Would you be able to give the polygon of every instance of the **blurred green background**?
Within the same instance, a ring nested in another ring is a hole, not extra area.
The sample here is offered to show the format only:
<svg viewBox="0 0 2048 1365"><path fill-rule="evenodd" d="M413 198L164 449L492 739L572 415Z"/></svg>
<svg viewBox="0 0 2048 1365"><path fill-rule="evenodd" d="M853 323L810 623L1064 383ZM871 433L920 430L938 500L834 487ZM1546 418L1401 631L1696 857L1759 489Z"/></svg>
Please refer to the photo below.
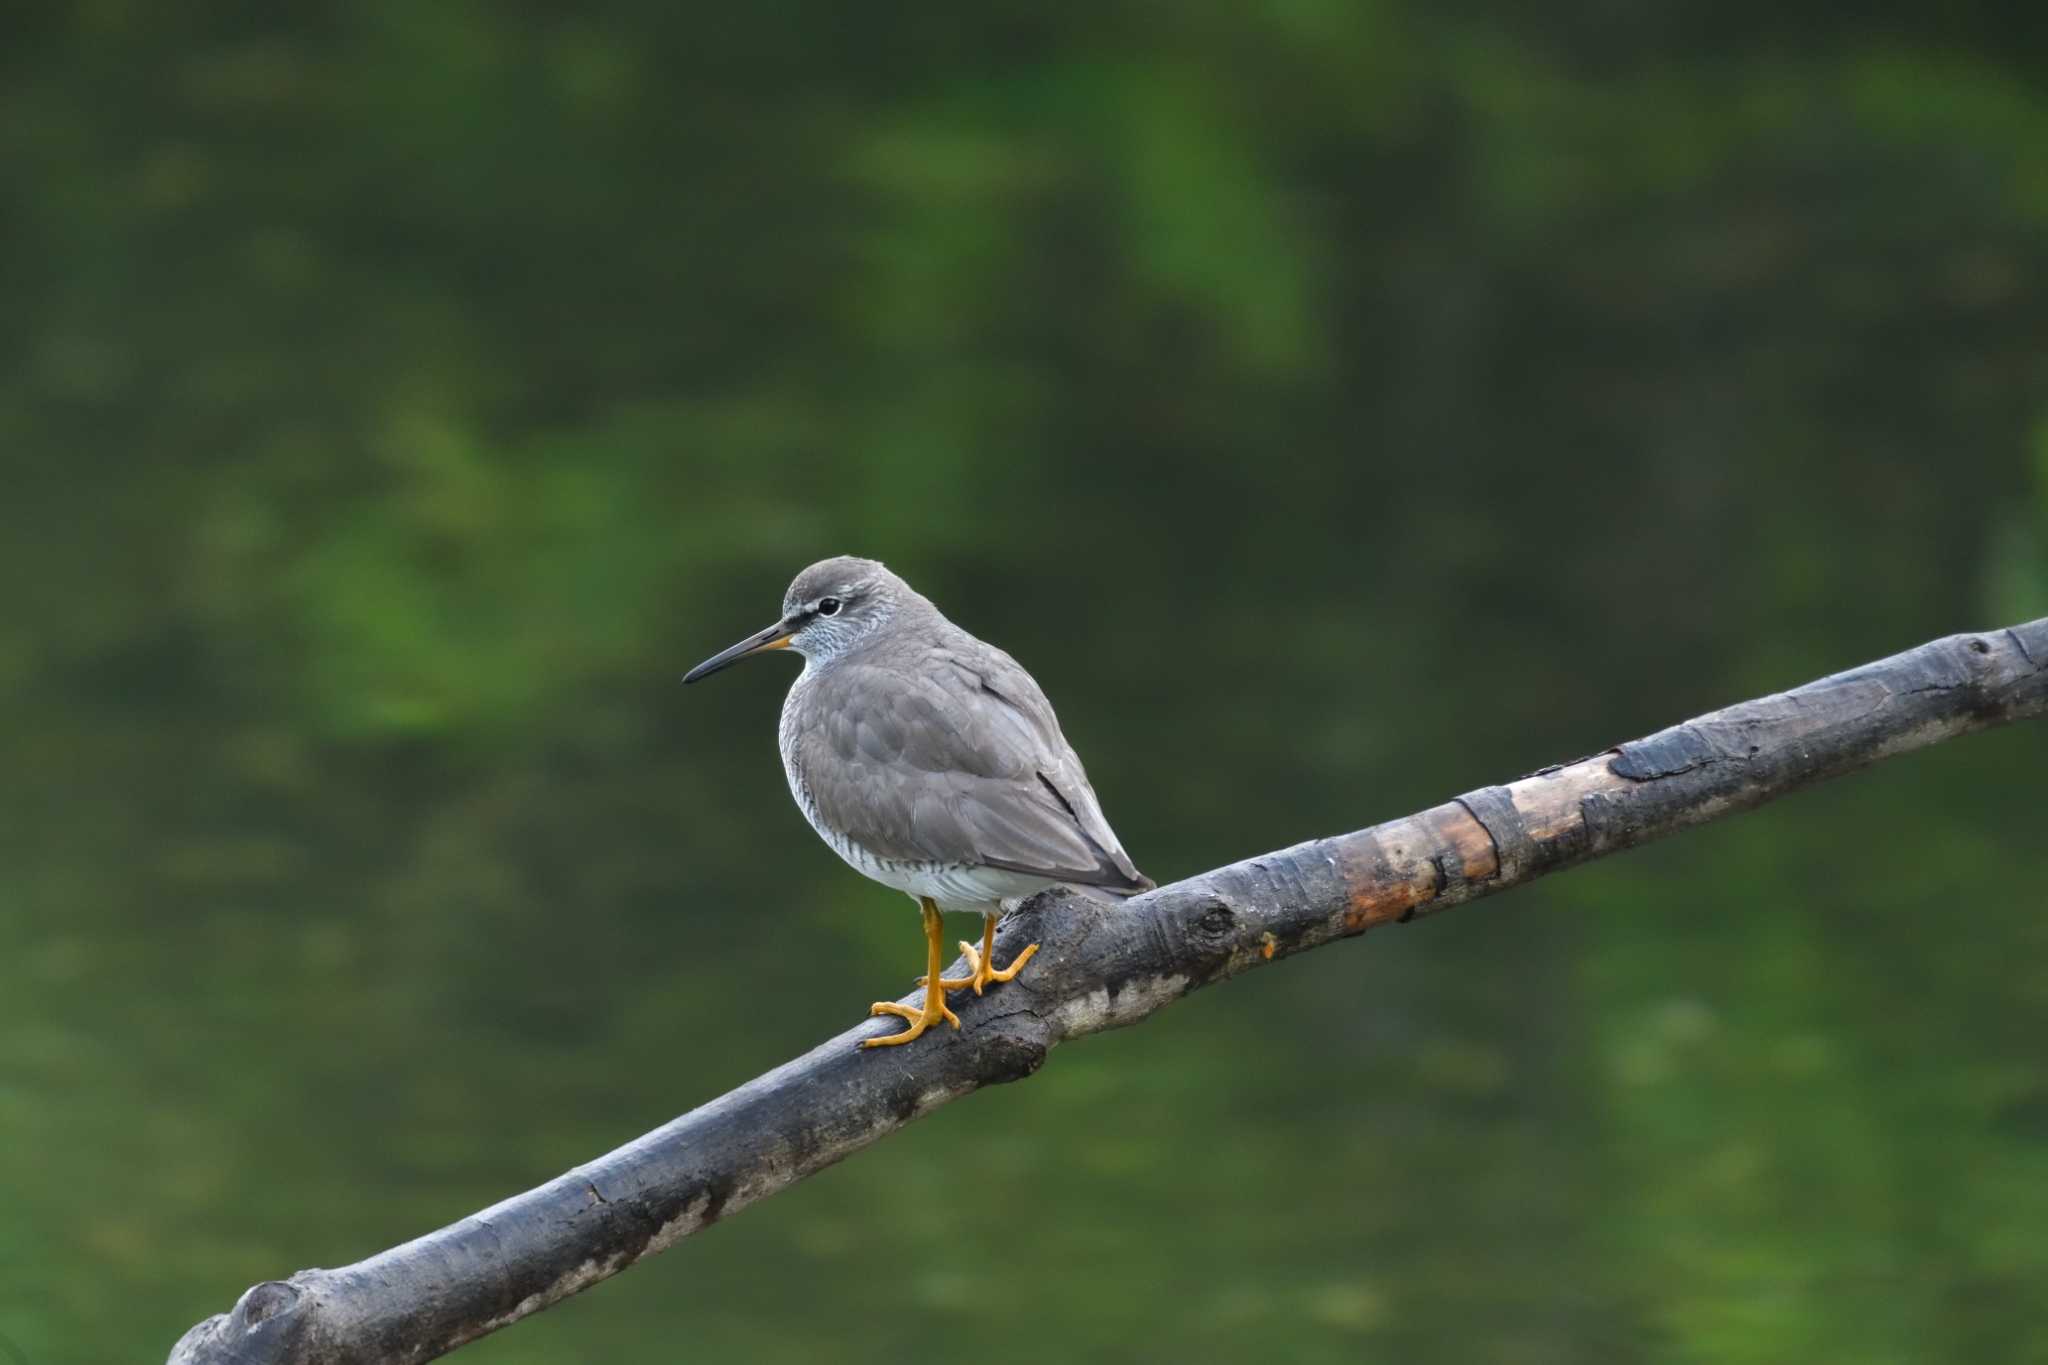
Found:
<svg viewBox="0 0 2048 1365"><path fill-rule="evenodd" d="M913 907L846 870L801 823L774 757L780 659L681 692L682 669L770 617L793 570L835 551L881 556L1043 681L1138 863L1161 880L1391 815L1941 634L2048 614L2048 36L1989 2L1877 21L1856 5L1521 3L547 5L375 2L191 7L91 0L12 13L0 59L0 576L0 1334L34 1365L150 1359L256 1279L360 1258L586 1160L847 1026L921 966ZM463 1360L1019 1360L2048 1361L2048 845L2041 726L1966 741L1519 894L1259 973L943 1113L570 1304L467 1350Z"/></svg>

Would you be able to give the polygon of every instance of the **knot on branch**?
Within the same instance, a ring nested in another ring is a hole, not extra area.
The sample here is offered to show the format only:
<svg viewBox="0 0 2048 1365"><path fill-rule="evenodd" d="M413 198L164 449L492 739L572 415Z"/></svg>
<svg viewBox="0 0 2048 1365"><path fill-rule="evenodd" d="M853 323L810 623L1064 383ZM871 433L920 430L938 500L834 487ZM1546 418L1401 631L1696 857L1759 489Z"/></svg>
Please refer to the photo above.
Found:
<svg viewBox="0 0 2048 1365"><path fill-rule="evenodd" d="M1228 951L1233 942L1237 927L1237 912L1220 900L1212 900L1187 923L1187 939L1198 951L1215 952Z"/></svg>
<svg viewBox="0 0 2048 1365"><path fill-rule="evenodd" d="M260 1283L246 1292L236 1308L248 1326L254 1326L272 1318L296 1305L300 1297L298 1289L288 1283L274 1280Z"/></svg>
<svg viewBox="0 0 2048 1365"><path fill-rule="evenodd" d="M169 1358L170 1365L201 1361L254 1365L258 1362L313 1360L304 1352L309 1310L315 1302L293 1283L273 1280L259 1283L245 1292L229 1313L211 1316L189 1330L174 1347Z"/></svg>
<svg viewBox="0 0 2048 1365"><path fill-rule="evenodd" d="M1019 1013L1005 1016L982 1025L974 1039L976 1079L983 1084L1001 1084L1028 1078L1043 1065L1052 1045L1049 1028L1035 1014Z"/></svg>

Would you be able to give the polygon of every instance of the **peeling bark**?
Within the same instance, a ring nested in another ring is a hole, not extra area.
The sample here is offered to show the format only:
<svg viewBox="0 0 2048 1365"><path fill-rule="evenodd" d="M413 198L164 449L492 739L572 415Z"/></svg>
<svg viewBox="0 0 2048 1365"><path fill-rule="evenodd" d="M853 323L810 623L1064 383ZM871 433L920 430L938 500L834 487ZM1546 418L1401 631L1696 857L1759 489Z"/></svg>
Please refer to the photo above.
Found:
<svg viewBox="0 0 2048 1365"><path fill-rule="evenodd" d="M1379 925L1407 921L1781 796L1889 756L2011 720L2048 714L2048 618L1988 634L1952 636L1785 693L1735 705L1598 754L1366 829L1255 857L1111 906L1067 891L1038 896L1002 925L1001 957L1034 940L1042 946L1028 973L986 995L955 1001L964 1028L939 1031L906 1048L860 1051L855 1044L900 1024L872 1019L651 1133L526 1193L348 1267L307 1270L248 1289L230 1312L199 1323L171 1350L170 1365L327 1365L428 1360L555 1303L798 1181L945 1103L986 1085L1029 1077L1059 1042L1139 1021L1193 989Z"/></svg>

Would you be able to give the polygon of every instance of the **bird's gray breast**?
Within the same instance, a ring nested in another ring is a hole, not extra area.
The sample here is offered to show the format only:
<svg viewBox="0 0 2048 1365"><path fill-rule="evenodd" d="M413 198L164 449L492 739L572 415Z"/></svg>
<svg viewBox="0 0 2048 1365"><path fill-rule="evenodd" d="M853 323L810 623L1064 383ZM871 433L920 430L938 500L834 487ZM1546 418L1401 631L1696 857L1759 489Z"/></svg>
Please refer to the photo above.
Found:
<svg viewBox="0 0 2048 1365"><path fill-rule="evenodd" d="M813 829L843 860L872 879L900 886L900 875L914 866L901 860L883 858L856 841L848 832L833 825L824 816L814 790L813 775L805 765L835 761L832 751L800 743L812 710L822 699L813 693L819 684L819 670L807 664L785 699L778 727L778 742L785 773L794 800ZM823 779L832 780L833 774L820 774Z"/></svg>
<svg viewBox="0 0 2048 1365"><path fill-rule="evenodd" d="M805 765L806 759L800 740L803 728L808 689L814 682L813 669L807 664L785 698L778 726L778 745L787 780L793 797L807 820L818 834L844 858L852 863L851 842L843 833L834 830L823 820Z"/></svg>
<svg viewBox="0 0 2048 1365"><path fill-rule="evenodd" d="M807 729L820 723L820 710L831 707L830 678L808 664L787 695L778 726L778 744L791 794L808 823L840 858L868 878L917 898L929 897L944 908L983 909L1024 898L1055 883L1049 878L983 865L973 859L958 860L889 856L871 848L827 818L815 791L821 781L842 789L860 776L848 771L815 772L810 766L843 763L833 746L802 743Z"/></svg>

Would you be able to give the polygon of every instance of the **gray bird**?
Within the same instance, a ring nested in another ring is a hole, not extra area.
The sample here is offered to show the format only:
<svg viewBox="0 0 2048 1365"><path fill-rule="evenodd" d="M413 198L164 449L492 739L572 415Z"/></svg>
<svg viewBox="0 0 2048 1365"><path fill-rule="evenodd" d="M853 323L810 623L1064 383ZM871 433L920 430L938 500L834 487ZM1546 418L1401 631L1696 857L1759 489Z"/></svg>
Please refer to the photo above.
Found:
<svg viewBox="0 0 2048 1365"><path fill-rule="evenodd" d="M782 709L778 743L791 791L810 824L834 851L861 874L909 894L921 907L928 949L923 1008L878 1001L869 1013L905 1018L907 1030L863 1043L869 1047L907 1043L941 1020L960 1026L943 993L1012 980L1039 946L1028 945L1001 971L991 961L997 919L1017 902L1053 885L1077 885L1126 895L1150 889L1107 822L1079 759L1064 737L1042 689L1008 654L953 625L931 602L877 561L844 556L818 562L800 572L785 593L780 620L697 665L682 680L691 683L750 655L788 647L806 659ZM964 978L941 978L943 911L975 911L985 917L981 946L961 942L971 972Z"/></svg>

